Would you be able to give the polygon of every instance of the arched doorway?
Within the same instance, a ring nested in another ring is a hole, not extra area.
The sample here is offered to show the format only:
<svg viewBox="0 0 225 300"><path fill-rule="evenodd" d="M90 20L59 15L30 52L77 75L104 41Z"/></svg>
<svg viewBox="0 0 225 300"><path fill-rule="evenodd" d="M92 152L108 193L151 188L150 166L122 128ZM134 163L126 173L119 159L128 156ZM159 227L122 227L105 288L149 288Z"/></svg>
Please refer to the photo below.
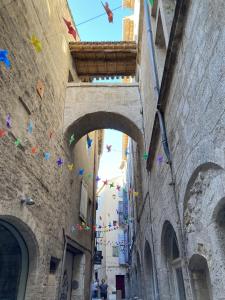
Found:
<svg viewBox="0 0 225 300"><path fill-rule="evenodd" d="M184 283L182 271L182 262L178 245L176 234L170 222L166 221L163 228L162 242L163 248L163 252L165 263L166 265L169 282L169 287L171 298L171 299L184 300L186 299Z"/></svg>
<svg viewBox="0 0 225 300"><path fill-rule="evenodd" d="M153 268L152 255L149 243L146 241L144 254L144 258L145 264L144 262L145 270L145 280L146 296L146 300L153 300L154 298L154 281Z"/></svg>
<svg viewBox="0 0 225 300"><path fill-rule="evenodd" d="M210 300L214 298L212 298L211 283L208 266L206 259L202 256L197 254L195 254L190 258L189 268L191 272L192 286L193 291L195 300Z"/></svg>
<svg viewBox="0 0 225 300"><path fill-rule="evenodd" d="M26 287L27 278L28 270L28 253L27 248L24 241L20 235L14 227L8 223L4 221L0 220L0 299L9 300L20 300L24 299Z"/></svg>
<svg viewBox="0 0 225 300"><path fill-rule="evenodd" d="M141 265L140 256L138 252L137 254L137 282L138 292L138 296L141 297L143 296L143 292L142 279L142 274Z"/></svg>

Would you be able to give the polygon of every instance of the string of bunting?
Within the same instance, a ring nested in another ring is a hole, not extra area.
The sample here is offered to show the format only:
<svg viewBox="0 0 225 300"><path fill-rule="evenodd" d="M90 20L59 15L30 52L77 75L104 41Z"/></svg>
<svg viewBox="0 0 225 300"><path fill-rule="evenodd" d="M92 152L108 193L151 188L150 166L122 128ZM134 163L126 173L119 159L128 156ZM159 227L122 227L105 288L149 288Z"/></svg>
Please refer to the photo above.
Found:
<svg viewBox="0 0 225 300"><path fill-rule="evenodd" d="M88 179L94 178L92 173L85 173L85 172L84 168L81 168L75 169L75 165L73 163L69 162L66 163L64 159L61 157L57 157L59 158L55 161L58 167L62 167L64 164L68 169L70 171L75 171L78 176L83 176ZM31 147L29 152L34 156L38 154L38 153L42 153L44 161L49 161L51 158L51 154L48 150L44 150L35 145L31 146ZM8 129L0 128L0 139L6 137L13 126L12 118L10 113L8 113L6 117L6 128ZM108 186L111 188L115 188L118 192L121 190L121 186L117 184L116 186L114 182L110 182L106 179L107 180L102 180L104 186L110 185ZM27 132L29 135L33 134L34 130L34 125L32 121L33 120L29 120L27 126ZM139 193L133 189L126 190L125 188L122 189L130 194L133 194L134 197L138 197ZM20 138L16 138L14 142L15 146L19 148L22 144L22 140ZM92 139L87 134L87 147L89 150L92 146ZM75 137L73 133L69 139L69 145L72 145L75 140ZM48 136L49 136L50 141L54 135L54 131L50 131ZM98 176L97 175L95 179L97 183L98 182L102 179ZM161 164L162 160L160 157L160 162Z"/></svg>
<svg viewBox="0 0 225 300"><path fill-rule="evenodd" d="M81 224L72 225L71 228L71 232L78 231L92 231L92 230L96 232L107 232L117 230L119 229L119 227L118 225L109 227L110 226L98 227L99 228L98 230L96 225L89 225L85 223L81 223Z"/></svg>
<svg viewBox="0 0 225 300"><path fill-rule="evenodd" d="M122 242L114 241L106 241L108 242L101 240L103 241L99 240L101 241L97 241L96 244L98 245L109 246L107 245L112 246L119 246L123 247L123 246L125 247L130 245L130 244L129 242L121 241Z"/></svg>

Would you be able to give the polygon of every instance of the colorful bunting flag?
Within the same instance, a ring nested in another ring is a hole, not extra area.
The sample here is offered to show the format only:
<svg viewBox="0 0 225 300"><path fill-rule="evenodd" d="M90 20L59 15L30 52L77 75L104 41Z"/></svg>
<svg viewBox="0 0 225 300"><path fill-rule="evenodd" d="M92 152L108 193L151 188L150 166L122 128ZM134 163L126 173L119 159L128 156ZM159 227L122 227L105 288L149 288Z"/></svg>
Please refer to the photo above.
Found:
<svg viewBox="0 0 225 300"><path fill-rule="evenodd" d="M107 179L103 181L104 186L108 184L108 180Z"/></svg>
<svg viewBox="0 0 225 300"><path fill-rule="evenodd" d="M37 52L41 52L42 50L42 45L40 41L40 40L37 39L35 35L33 35L30 40L31 43L34 47L36 51Z"/></svg>
<svg viewBox="0 0 225 300"><path fill-rule="evenodd" d="M125 152L125 153L126 158L129 154L128 149L126 149Z"/></svg>
<svg viewBox="0 0 225 300"><path fill-rule="evenodd" d="M73 24L69 21L67 21L64 17L63 19L68 29L68 33L72 35L76 41L76 31L72 25Z"/></svg>
<svg viewBox="0 0 225 300"><path fill-rule="evenodd" d="M110 183L110 188L113 188L114 187L114 183Z"/></svg>
<svg viewBox="0 0 225 300"><path fill-rule="evenodd" d="M146 152L144 152L143 157L144 160L147 160L148 158L148 153Z"/></svg>
<svg viewBox="0 0 225 300"><path fill-rule="evenodd" d="M113 21L113 14L110 8L109 9L109 5L108 2L105 2L105 6L101 0L101 2L105 10L107 15L108 15L108 19L109 23L112 23Z"/></svg>
<svg viewBox="0 0 225 300"><path fill-rule="evenodd" d="M84 169L80 168L78 172L79 176L82 176L84 173Z"/></svg>
<svg viewBox="0 0 225 300"><path fill-rule="evenodd" d="M74 134L72 134L69 141L69 145L71 145L75 140Z"/></svg>
<svg viewBox="0 0 225 300"><path fill-rule="evenodd" d="M6 121L6 125L8 129L9 127L9 130L12 126L12 123L10 114L7 114Z"/></svg>
<svg viewBox="0 0 225 300"><path fill-rule="evenodd" d="M107 151L110 152L111 152L112 145L106 145Z"/></svg>
<svg viewBox="0 0 225 300"><path fill-rule="evenodd" d="M49 152L44 152L44 156L45 160L49 160L51 155Z"/></svg>
<svg viewBox="0 0 225 300"><path fill-rule="evenodd" d="M101 179L98 175L96 178L96 182L100 181Z"/></svg>
<svg viewBox="0 0 225 300"><path fill-rule="evenodd" d="M87 135L87 142L88 150L92 145L93 140L90 138L88 134Z"/></svg>
<svg viewBox="0 0 225 300"><path fill-rule="evenodd" d="M15 144L17 148L21 143L19 139L16 139Z"/></svg>
<svg viewBox="0 0 225 300"><path fill-rule="evenodd" d="M11 65L10 61L7 56L8 56L8 50L1 50L0 48L0 62L3 62L5 65L7 69L9 69Z"/></svg>
<svg viewBox="0 0 225 300"><path fill-rule="evenodd" d="M62 158L59 157L57 161L57 164L60 168L63 164L63 162Z"/></svg>
<svg viewBox="0 0 225 300"><path fill-rule="evenodd" d="M157 161L160 165L163 161L163 156L162 155L158 155L157 157Z"/></svg>
<svg viewBox="0 0 225 300"><path fill-rule="evenodd" d="M36 148L35 146L31 148L31 150L32 154L36 154L37 150L37 146Z"/></svg>
<svg viewBox="0 0 225 300"><path fill-rule="evenodd" d="M71 171L72 171L74 167L74 166L73 162L72 164L68 164L67 166L70 172Z"/></svg>
<svg viewBox="0 0 225 300"><path fill-rule="evenodd" d="M28 124L28 125L27 129L28 133L32 134L33 130L33 124L31 120L30 120Z"/></svg>
<svg viewBox="0 0 225 300"><path fill-rule="evenodd" d="M0 130L0 138L1 138L5 136L7 132L5 130L1 129Z"/></svg>

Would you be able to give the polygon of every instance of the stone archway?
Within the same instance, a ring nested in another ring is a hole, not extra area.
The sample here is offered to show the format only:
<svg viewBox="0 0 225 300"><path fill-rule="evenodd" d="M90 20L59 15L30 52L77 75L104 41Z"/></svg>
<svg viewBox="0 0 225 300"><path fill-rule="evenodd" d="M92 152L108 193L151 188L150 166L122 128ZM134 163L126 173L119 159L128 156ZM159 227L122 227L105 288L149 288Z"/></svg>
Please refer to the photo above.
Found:
<svg viewBox="0 0 225 300"><path fill-rule="evenodd" d="M170 299L184 300L186 299L186 295L183 276L182 264L182 260L180 254L180 250L178 242L176 233L172 225L169 221L165 221L163 228L161 237L162 255L162 260L167 274L164 278L165 289L170 296Z"/></svg>
<svg viewBox="0 0 225 300"><path fill-rule="evenodd" d="M66 136L74 132L76 141L89 132L94 130L110 128L124 132L137 142L140 148L143 148L142 113L141 101L138 86L137 84L75 84L73 83L68 85L66 98L64 118L64 132Z"/></svg>
<svg viewBox="0 0 225 300"><path fill-rule="evenodd" d="M192 289L196 299L203 299L220 298L224 293L225 288L222 280L217 282L217 288L213 290L213 283L212 288L209 279L209 270L211 278L223 278L225 273L225 257L224 244L225 232L224 227L225 191L224 185L225 175L224 168L216 162L208 161L196 166L189 179L186 186L183 207L183 224L185 239L187 241L186 246L187 255L192 263L189 268L192 279ZM195 290L198 285L206 289L206 282L210 293L210 298L206 298L203 292ZM210 262L209 267L206 262Z"/></svg>
<svg viewBox="0 0 225 300"><path fill-rule="evenodd" d="M38 243L34 233L29 226L22 221L16 217L9 215L0 215L0 221L6 226L14 233L18 240L21 239L20 246L21 247L23 256L27 256L27 262L27 272L26 269L24 275L25 277L21 280L26 281L26 289L25 294L23 299L32 299L33 295L33 291L34 283L41 279L37 275L37 271L39 268L39 260L40 256ZM25 264L25 260L21 263ZM40 282L36 283L40 285ZM24 249L22 249L23 245Z"/></svg>

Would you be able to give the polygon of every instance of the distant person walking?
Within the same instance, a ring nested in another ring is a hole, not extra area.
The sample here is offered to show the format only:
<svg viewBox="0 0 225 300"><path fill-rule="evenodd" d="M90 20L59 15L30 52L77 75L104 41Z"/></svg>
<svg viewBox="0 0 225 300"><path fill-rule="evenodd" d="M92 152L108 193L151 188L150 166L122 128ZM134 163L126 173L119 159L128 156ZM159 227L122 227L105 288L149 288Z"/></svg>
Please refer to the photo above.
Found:
<svg viewBox="0 0 225 300"><path fill-rule="evenodd" d="M98 297L98 289L99 285L97 280L95 281L93 281L92 286L92 295L93 299L97 299Z"/></svg>
<svg viewBox="0 0 225 300"><path fill-rule="evenodd" d="M106 300L107 300L107 293L108 285L106 284L104 279L103 278L99 287L100 289L100 295L101 299Z"/></svg>

